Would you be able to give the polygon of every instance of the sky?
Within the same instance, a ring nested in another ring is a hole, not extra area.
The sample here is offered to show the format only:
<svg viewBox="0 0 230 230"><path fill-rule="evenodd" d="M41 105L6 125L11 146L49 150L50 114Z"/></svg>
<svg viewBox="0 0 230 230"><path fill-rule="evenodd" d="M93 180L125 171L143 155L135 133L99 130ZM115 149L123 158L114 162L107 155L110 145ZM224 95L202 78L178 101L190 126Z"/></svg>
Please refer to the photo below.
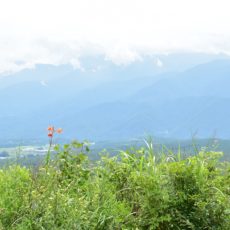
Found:
<svg viewBox="0 0 230 230"><path fill-rule="evenodd" d="M14 72L26 68L31 68L36 64L70 64L76 68L81 69L80 57L85 56L103 55L106 60L110 60L117 65L124 65L141 60L143 56L155 54L167 54L177 52L201 52L213 54L223 53L230 56L230 19L229 12L230 2L226 0L6 0L0 0L0 73Z"/></svg>

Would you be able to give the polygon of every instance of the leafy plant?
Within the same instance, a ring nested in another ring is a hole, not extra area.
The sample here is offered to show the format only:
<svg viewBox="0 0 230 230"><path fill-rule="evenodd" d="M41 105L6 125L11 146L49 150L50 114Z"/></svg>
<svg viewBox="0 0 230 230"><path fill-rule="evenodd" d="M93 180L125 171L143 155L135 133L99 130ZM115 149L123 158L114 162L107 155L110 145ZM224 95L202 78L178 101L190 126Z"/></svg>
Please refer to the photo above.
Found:
<svg viewBox="0 0 230 230"><path fill-rule="evenodd" d="M90 153L88 141L81 143L74 141L63 146L59 145L53 147L54 157L47 159L38 169L22 167L16 164L0 169L0 229L7 229L122 229L155 229L159 230L176 229L230 229L230 167L229 162L220 162L223 153L202 150L196 155L185 158L179 154L160 152L156 153L151 142L147 142L146 148L137 149L131 148L125 151L120 151L116 156L110 157L108 153L102 153L99 161L91 161L87 158Z"/></svg>

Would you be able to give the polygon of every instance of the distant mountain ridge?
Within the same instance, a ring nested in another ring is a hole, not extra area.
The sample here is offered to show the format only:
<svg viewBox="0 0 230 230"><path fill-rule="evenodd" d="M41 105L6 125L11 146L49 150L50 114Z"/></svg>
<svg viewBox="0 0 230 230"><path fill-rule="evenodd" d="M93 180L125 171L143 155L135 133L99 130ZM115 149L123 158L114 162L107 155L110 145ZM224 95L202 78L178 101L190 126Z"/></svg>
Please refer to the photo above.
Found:
<svg viewBox="0 0 230 230"><path fill-rule="evenodd" d="M14 83L10 83L11 77L0 78L0 103L1 107L0 120L0 139L9 138L45 138L45 128L48 124L52 124L63 127L67 138L82 138L98 140L141 137L146 134L174 138L188 138L195 133L201 137L209 137L215 133L219 137L230 138L230 92L229 88L230 82L230 59L221 59L198 65L185 71L173 72L162 71L152 70L151 74L144 69L147 65L139 66L139 72L132 71L132 67L103 67L107 70L97 73L85 73L66 66L59 66L55 67L49 66L41 66L31 71L26 71L16 74ZM105 77L110 73L120 73L119 78ZM110 68L117 69L113 72ZM140 74L143 67L143 75ZM94 80L90 81L94 76Z"/></svg>

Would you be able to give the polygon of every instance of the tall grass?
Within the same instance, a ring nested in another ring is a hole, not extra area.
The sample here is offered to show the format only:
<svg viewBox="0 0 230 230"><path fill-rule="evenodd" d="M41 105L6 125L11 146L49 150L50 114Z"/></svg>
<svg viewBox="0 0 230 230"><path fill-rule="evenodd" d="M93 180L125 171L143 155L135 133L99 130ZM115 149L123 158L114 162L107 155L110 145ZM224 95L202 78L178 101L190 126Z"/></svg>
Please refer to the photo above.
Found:
<svg viewBox="0 0 230 230"><path fill-rule="evenodd" d="M223 153L200 151L197 155L182 159L180 152L168 155L163 153L156 153L151 142L147 142L147 148L124 150L117 155L112 157L104 153L98 162L91 162L87 156L90 152L86 144L75 142L70 144L55 147L56 154L54 159L47 161L37 169L14 165L0 169L0 229L100 229L104 230L115 229L224 229L230 229L230 163L218 161Z"/></svg>

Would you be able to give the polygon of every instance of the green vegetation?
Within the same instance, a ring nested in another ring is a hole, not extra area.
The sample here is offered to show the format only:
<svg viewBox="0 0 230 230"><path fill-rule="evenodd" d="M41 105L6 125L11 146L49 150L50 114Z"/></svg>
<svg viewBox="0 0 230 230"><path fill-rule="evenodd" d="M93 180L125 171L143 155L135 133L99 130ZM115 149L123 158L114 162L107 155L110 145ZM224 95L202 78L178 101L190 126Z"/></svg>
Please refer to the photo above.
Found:
<svg viewBox="0 0 230 230"><path fill-rule="evenodd" d="M96 161L89 160L90 153L87 144L74 142L68 145L55 147L56 154L54 158L45 160L40 166L28 168L16 164L9 166L4 166L0 171L0 229L100 229L104 230L115 229L160 229L164 230L171 229L230 229L230 163L219 161L223 153L202 150L198 154L185 158L181 156L180 152L168 154L161 152L155 152L152 144L148 143L146 148L132 149L121 151L115 156L111 156L106 152L102 152L100 160Z"/></svg>

